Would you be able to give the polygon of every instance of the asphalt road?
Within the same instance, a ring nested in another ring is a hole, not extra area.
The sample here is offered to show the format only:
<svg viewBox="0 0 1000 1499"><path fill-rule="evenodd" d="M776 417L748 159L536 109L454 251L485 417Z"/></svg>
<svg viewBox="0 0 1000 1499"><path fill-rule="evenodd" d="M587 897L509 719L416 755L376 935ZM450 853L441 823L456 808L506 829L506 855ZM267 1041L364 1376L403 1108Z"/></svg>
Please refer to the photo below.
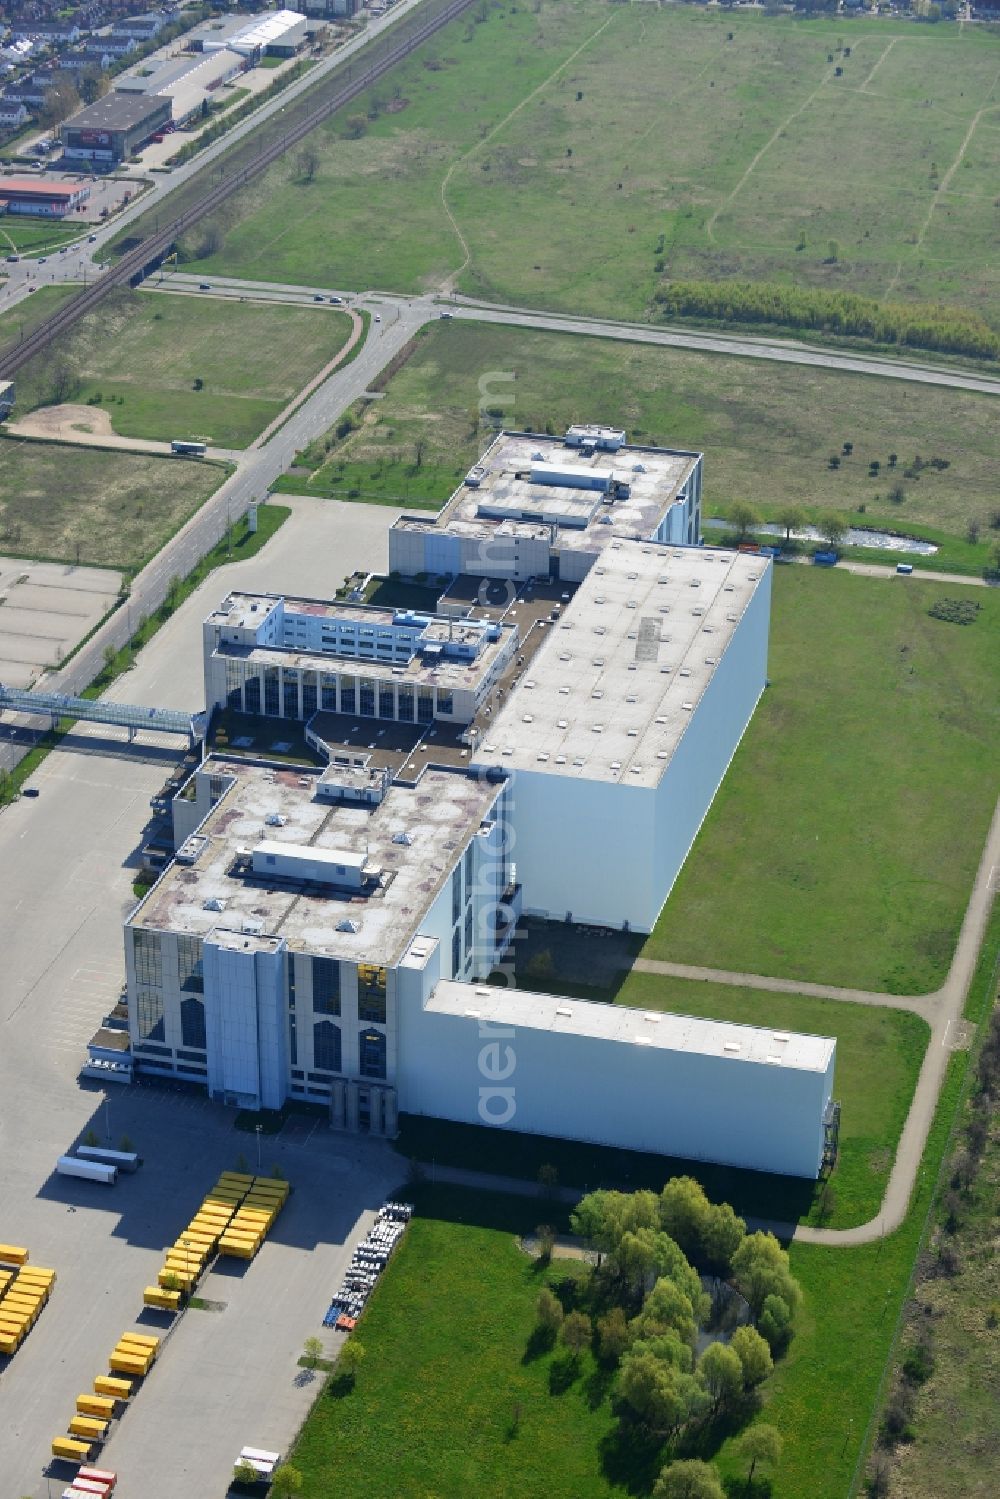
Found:
<svg viewBox="0 0 1000 1499"><path fill-rule="evenodd" d="M64 1431L78 1393L89 1388L117 1338L141 1313L142 1291L216 1174L245 1154L253 1167L254 1141L233 1131L233 1113L200 1098L143 1087L107 1091L76 1082L86 1043L117 997L124 974L121 921L131 907L134 861L153 795L177 760L177 740L146 733L130 748L122 730L81 725L31 778L39 798L21 800L0 814L0 864L8 897L0 906L0 1156L4 1163L4 1237L28 1244L33 1262L57 1268L54 1298L14 1359L0 1362L0 1467L3 1493L48 1499L47 1457L52 1436ZM332 1352L339 1338L319 1326L344 1264L370 1213L399 1182L402 1165L383 1142L333 1136L321 1128L315 1135L263 1141L265 1171L278 1162L297 1190L259 1257L243 1274L212 1273L203 1294L226 1305L222 1312L189 1312L105 1452L131 1493L162 1499L182 1491L222 1494L234 1455L244 1443L286 1449L316 1391L295 1364L306 1336L318 1335ZM390 508L293 499L293 515L260 556L217 570L155 637L110 692L118 700L185 705L201 701L201 619L231 585L329 593L351 566L384 567ZM108 1189L52 1176L54 1160L90 1128L115 1144L127 1133L146 1160L141 1172Z"/></svg>

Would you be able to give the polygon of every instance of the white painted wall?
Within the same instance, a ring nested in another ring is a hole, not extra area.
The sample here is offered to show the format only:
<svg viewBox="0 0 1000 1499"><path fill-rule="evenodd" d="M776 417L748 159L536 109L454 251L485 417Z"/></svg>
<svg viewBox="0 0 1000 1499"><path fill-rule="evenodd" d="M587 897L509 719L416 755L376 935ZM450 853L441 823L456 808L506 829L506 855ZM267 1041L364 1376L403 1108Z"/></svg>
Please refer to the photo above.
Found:
<svg viewBox="0 0 1000 1499"><path fill-rule="evenodd" d="M419 1009L412 1001L400 1008L400 1050L403 1061L397 1081L400 1111L475 1124L489 1123L490 1105L481 1113L482 1089L491 1086L480 1061L484 1046L500 1045L505 1065L509 1047L514 1066L502 1086L513 1089L514 1115L504 1127L516 1132L571 1139L808 1178L818 1176L823 1146L823 1115L832 1090L834 1058L824 1074L635 1045L606 1039L522 1028L482 1033L478 1019ZM470 1009L476 1003L470 986Z"/></svg>
<svg viewBox="0 0 1000 1499"><path fill-rule="evenodd" d="M649 930L657 908L653 895L653 847L654 792L649 788L626 786L520 769L514 773L510 799L513 844L511 857L524 892L524 912L563 921L570 913L574 922L605 924L620 927L627 921L636 930Z"/></svg>
<svg viewBox="0 0 1000 1499"><path fill-rule="evenodd" d="M655 799L655 836L652 884L651 927L668 896L747 727L766 684L772 569L769 564L705 689L690 723L663 775Z"/></svg>

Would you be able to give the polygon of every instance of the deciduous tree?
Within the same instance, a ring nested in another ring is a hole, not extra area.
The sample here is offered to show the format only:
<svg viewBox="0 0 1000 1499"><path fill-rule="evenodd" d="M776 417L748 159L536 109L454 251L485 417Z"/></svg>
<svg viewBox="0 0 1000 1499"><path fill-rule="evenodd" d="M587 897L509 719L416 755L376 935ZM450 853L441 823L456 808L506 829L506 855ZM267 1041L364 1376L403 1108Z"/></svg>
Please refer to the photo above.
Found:
<svg viewBox="0 0 1000 1499"><path fill-rule="evenodd" d="M743 501L736 501L729 507L727 519L736 527L741 542L759 523L760 517L751 505Z"/></svg>
<svg viewBox="0 0 1000 1499"><path fill-rule="evenodd" d="M653 1499L726 1499L715 1466L696 1460L686 1460L669 1464L662 1470L653 1490Z"/></svg>
<svg viewBox="0 0 1000 1499"><path fill-rule="evenodd" d="M731 1337L729 1346L738 1357L742 1367L744 1386L749 1389L756 1387L772 1372L773 1362L768 1344L764 1337L753 1327L744 1326L737 1329Z"/></svg>
<svg viewBox="0 0 1000 1499"><path fill-rule="evenodd" d="M743 1391L743 1372L741 1360L731 1348L724 1343L714 1342L707 1347L698 1362L697 1374L712 1402L713 1409L717 1411L734 1403Z"/></svg>
<svg viewBox="0 0 1000 1499"><path fill-rule="evenodd" d="M776 1466L780 1460L783 1446L782 1438L776 1428L767 1424L760 1423L749 1427L738 1440L738 1449L741 1455L749 1464L746 1493L750 1493L755 1470L758 1465Z"/></svg>
<svg viewBox="0 0 1000 1499"><path fill-rule="evenodd" d="M536 1315L539 1326L546 1331L552 1334L557 1333L563 1321L564 1313L560 1303L549 1287L542 1287L536 1302Z"/></svg>

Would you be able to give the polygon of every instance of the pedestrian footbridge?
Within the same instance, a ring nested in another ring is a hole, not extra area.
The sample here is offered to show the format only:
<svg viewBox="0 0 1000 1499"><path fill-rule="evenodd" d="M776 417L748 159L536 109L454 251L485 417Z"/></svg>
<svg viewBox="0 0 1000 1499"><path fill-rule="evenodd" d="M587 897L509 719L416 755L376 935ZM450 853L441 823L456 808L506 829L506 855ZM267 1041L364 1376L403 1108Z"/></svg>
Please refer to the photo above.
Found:
<svg viewBox="0 0 1000 1499"><path fill-rule="evenodd" d="M202 740L205 734L206 716L203 712L193 713L177 710L139 706L116 702L104 698L93 699L13 688L0 683L0 710L49 718L54 728L61 718L71 718L81 721L121 726L128 730L130 741L141 728L185 736L192 743Z"/></svg>

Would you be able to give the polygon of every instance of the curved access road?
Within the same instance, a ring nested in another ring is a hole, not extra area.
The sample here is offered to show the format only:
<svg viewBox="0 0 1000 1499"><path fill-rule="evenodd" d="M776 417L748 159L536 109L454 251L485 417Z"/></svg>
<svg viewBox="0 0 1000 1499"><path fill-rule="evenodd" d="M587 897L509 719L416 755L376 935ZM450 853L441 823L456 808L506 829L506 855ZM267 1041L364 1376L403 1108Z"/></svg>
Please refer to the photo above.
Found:
<svg viewBox="0 0 1000 1499"><path fill-rule="evenodd" d="M954 1028L959 1024L978 961L992 907L1000 887L1000 801L997 802L947 978L937 992L921 999L930 1006L931 1035L879 1212L867 1223L849 1229L835 1230L788 1224L764 1224L782 1237L791 1237L800 1242L839 1247L848 1247L872 1242L900 1227L906 1215L946 1073ZM862 1003L885 1004L895 996L863 995Z"/></svg>

